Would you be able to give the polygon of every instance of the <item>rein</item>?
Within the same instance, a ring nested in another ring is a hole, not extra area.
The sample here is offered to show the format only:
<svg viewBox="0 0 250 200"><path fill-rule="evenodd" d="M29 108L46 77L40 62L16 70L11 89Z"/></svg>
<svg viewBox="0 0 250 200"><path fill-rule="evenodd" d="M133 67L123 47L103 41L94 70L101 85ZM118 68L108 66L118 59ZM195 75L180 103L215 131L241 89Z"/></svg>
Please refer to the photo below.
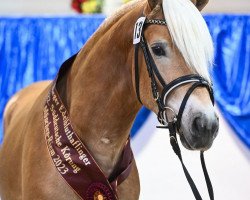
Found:
<svg viewBox="0 0 250 200"><path fill-rule="evenodd" d="M193 74L180 77L167 84L162 77L148 48L146 39L144 35L144 31L146 27L153 24L156 25L162 25L166 26L167 24L166 20L154 19L150 20L145 17L140 17L137 21L135 25L134 36L135 54L134 58L136 91L137 97L140 103L143 104L140 98L140 87L139 66L138 57L139 49L141 48L144 55L145 60L147 68L148 74L151 80L152 95L158 106L158 120L163 126L156 126L159 128L169 129L170 137L170 142L173 149L180 161L187 180L191 188L196 200L202 200L201 196L183 161L180 148L178 144L176 133L180 130L182 116L187 102L190 96L195 89L199 87L205 87L208 91L212 102L214 105L214 99L212 86L201 76L197 74ZM182 101L178 114L175 113L174 110L166 105L167 98L172 91L182 86L192 83L191 87L187 91ZM205 162L204 157L204 153L202 150L200 153L200 158L203 171L206 182L209 195L211 200L214 200L213 188L207 171ZM172 112L174 116L170 121L166 115L168 110ZM163 89L161 95L158 89L159 88L157 79L161 85Z"/></svg>

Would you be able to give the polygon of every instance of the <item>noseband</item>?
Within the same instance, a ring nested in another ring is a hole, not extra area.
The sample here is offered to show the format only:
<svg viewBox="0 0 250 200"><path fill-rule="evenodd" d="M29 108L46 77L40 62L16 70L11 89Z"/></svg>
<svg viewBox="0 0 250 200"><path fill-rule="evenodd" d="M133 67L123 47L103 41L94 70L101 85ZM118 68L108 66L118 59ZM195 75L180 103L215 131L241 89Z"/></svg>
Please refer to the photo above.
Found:
<svg viewBox="0 0 250 200"><path fill-rule="evenodd" d="M148 74L151 80L152 95L158 106L158 121L163 125L156 128L165 128L169 129L170 135L170 142L174 151L177 155L181 163L186 177L192 190L196 200L202 200L202 199L192 179L183 162L180 149L177 141L176 132L180 130L182 116L187 102L190 96L195 89L199 87L205 87L208 91L212 102L214 105L214 98L212 86L211 84L201 76L197 74L193 74L182 76L174 80L167 84L161 75L148 48L147 41L144 35L144 31L146 27L153 24L156 25L162 25L166 26L167 24L166 20L155 19L151 20L144 17L140 17L137 21L135 26L134 35L135 54L134 58L135 72L135 80L137 97L141 104L143 104L140 98L140 86L139 65L138 58L139 48L141 48L144 55L145 60L147 68ZM188 84L192 84L186 93L183 99L179 109L178 114L175 114L174 110L167 106L167 102L168 98L172 91L178 88ZM201 152L200 157L203 170L210 198L212 200L214 199L213 188L206 169L203 152ZM171 111L174 115L173 119L168 119L167 111ZM161 84L162 90L160 95L158 82Z"/></svg>

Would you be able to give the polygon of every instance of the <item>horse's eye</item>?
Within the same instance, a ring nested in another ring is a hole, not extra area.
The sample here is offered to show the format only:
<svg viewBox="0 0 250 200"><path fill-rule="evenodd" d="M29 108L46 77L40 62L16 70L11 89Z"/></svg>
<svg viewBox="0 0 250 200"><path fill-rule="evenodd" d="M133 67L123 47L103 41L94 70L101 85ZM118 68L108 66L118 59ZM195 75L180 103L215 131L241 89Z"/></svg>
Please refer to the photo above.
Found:
<svg viewBox="0 0 250 200"><path fill-rule="evenodd" d="M165 51L162 47L157 45L158 46L155 46L151 47L153 52L156 56L166 56L166 52Z"/></svg>

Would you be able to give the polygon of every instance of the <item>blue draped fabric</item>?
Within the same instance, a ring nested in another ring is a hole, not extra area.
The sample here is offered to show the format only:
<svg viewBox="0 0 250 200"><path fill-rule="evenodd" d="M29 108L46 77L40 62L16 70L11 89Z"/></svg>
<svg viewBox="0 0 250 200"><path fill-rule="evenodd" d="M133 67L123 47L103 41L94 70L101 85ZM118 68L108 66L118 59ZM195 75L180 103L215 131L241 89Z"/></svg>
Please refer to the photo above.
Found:
<svg viewBox="0 0 250 200"><path fill-rule="evenodd" d="M215 66L213 72L213 76L215 87L215 98L224 116L235 131L235 132L246 145L250 148L250 16L231 16L218 15L214 16L205 16L215 45Z"/></svg>
<svg viewBox="0 0 250 200"><path fill-rule="evenodd" d="M10 17L0 17L0 144L2 139L2 114L7 101L15 92L33 82L48 79L53 79L62 62L80 49L89 37L96 29L105 18L101 15L92 15L88 16L60 17L22 17L18 18ZM216 54L215 67L212 73L214 78L216 100L224 115L235 131L246 145L250 148L250 67L250 16L209 15L205 17L215 44ZM131 134L134 135L141 126L149 114L149 110L143 109L139 113Z"/></svg>
<svg viewBox="0 0 250 200"><path fill-rule="evenodd" d="M58 69L61 66L62 62L78 51L103 21L105 17L102 15L91 15L87 16L61 17L22 17L18 18L12 17L0 17L0 145L2 140L2 119L3 111L8 99L17 91L33 82L43 80L54 79Z"/></svg>

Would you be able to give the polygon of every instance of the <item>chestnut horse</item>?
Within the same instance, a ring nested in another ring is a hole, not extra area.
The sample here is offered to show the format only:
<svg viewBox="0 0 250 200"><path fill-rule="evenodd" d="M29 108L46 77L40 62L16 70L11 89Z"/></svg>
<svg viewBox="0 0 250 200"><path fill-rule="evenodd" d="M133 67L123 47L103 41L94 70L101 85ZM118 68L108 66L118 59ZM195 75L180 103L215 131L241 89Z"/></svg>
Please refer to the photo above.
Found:
<svg viewBox="0 0 250 200"><path fill-rule="evenodd" d="M127 4L106 20L88 41L78 54L72 66L65 76L61 77L57 86L58 92L70 115L71 123L79 137L91 153L107 178L114 169L120 157L124 146L130 133L130 129L141 106L136 94L135 68L134 61L133 32L135 23L139 17L143 15L150 19L165 19L168 26L160 26L156 24L147 27L144 32L148 48L159 71L166 83L180 77L191 74L198 74L210 83L209 68L212 64L213 54L213 44L206 25L199 11L205 6L208 0L138 0ZM75 193L62 179L52 162L46 146L43 129L43 109L52 82L48 81L36 83L15 94L7 104L4 115L4 139L0 153L0 195L3 200L32 200L36 199L45 200L69 200L80 199ZM179 133L183 145L187 148L193 150L206 150L210 148L218 130L218 119L206 88L201 87L196 89L190 97L183 112ZM139 74L140 99L144 106L158 114L158 106L152 96L151 85L151 80L148 74L145 60L142 51L139 50L138 61L140 65ZM118 186L117 193L120 200L139 200L140 184L136 164L133 159L131 172L126 180ZM182 87L172 91L167 100L166 104L178 113L182 100L190 85L186 84ZM160 85L157 90L162 91Z"/></svg>

